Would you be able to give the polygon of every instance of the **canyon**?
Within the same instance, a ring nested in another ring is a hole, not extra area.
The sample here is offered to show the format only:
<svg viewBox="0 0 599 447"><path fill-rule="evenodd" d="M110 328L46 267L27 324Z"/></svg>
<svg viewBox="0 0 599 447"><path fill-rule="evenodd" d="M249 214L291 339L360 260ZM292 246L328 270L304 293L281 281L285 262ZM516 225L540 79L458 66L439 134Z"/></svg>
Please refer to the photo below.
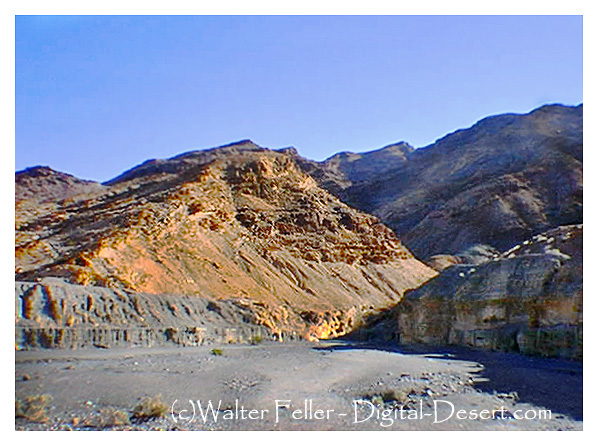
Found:
<svg viewBox="0 0 599 447"><path fill-rule="evenodd" d="M247 140L212 149L185 153L165 160L149 160L102 184L83 180L47 167L28 168L15 174L15 331L17 348L70 347L253 342L257 340L315 340L367 334L402 343L457 344L482 348L579 359L582 355L582 106L547 105L526 114L507 114L485 118L468 129L458 130L419 150L402 141L365 153L341 152L320 163L303 158L294 147L270 150Z"/></svg>

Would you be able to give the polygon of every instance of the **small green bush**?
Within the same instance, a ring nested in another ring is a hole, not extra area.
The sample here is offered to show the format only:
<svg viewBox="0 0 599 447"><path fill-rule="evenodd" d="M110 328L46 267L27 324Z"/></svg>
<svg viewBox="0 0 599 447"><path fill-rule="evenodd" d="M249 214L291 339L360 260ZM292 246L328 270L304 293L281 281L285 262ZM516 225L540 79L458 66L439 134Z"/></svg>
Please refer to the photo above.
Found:
<svg viewBox="0 0 599 447"><path fill-rule="evenodd" d="M215 356L222 356L223 354L223 353L222 349L218 348L215 348L211 350L211 354Z"/></svg>

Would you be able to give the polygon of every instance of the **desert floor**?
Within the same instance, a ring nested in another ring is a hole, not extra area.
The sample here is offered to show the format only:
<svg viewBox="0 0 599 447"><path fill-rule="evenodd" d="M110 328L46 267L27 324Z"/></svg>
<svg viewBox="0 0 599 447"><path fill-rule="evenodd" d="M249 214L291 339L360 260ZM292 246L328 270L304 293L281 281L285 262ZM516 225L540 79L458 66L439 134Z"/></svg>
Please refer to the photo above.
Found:
<svg viewBox="0 0 599 447"><path fill-rule="evenodd" d="M49 395L44 412L29 409L30 418L16 417L16 430L335 430L582 430L582 363L525 357L520 355L448 348L431 349L403 348L335 342L281 344L267 341L258 345L228 345L179 348L173 347L19 351L15 353L15 395L24 404L33 396ZM163 416L151 419L134 418L132 411L142 398L158 396L163 405ZM211 402L214 412L206 408Z"/></svg>

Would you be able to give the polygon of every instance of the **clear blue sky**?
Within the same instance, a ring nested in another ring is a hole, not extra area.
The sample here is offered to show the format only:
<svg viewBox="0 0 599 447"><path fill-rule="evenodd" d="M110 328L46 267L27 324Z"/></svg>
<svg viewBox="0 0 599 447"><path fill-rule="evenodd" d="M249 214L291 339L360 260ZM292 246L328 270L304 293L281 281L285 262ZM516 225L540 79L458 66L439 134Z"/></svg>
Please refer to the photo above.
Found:
<svg viewBox="0 0 599 447"><path fill-rule="evenodd" d="M375 149L400 140L421 148L455 129L468 127L484 116L507 112L527 112L545 103L581 104L582 100L582 16L344 16L249 16L153 16L17 16L16 21L16 170L41 164L85 178L105 181L149 158L166 158L188 150L212 147L247 138L270 149L294 145L303 156L320 160L342 150L363 151Z"/></svg>

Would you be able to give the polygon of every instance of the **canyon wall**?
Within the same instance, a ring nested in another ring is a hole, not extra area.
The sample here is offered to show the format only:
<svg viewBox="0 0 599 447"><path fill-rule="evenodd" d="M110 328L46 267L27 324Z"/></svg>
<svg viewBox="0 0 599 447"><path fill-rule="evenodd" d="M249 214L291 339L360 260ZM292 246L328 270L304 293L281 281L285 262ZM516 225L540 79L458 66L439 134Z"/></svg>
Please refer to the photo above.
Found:
<svg viewBox="0 0 599 447"><path fill-rule="evenodd" d="M461 345L555 357L581 359L583 342L582 224L558 228L539 235L516 246L491 261L477 265L456 265L448 268L440 275L416 290L408 293L397 307L397 335L400 343L420 343L436 345Z"/></svg>

